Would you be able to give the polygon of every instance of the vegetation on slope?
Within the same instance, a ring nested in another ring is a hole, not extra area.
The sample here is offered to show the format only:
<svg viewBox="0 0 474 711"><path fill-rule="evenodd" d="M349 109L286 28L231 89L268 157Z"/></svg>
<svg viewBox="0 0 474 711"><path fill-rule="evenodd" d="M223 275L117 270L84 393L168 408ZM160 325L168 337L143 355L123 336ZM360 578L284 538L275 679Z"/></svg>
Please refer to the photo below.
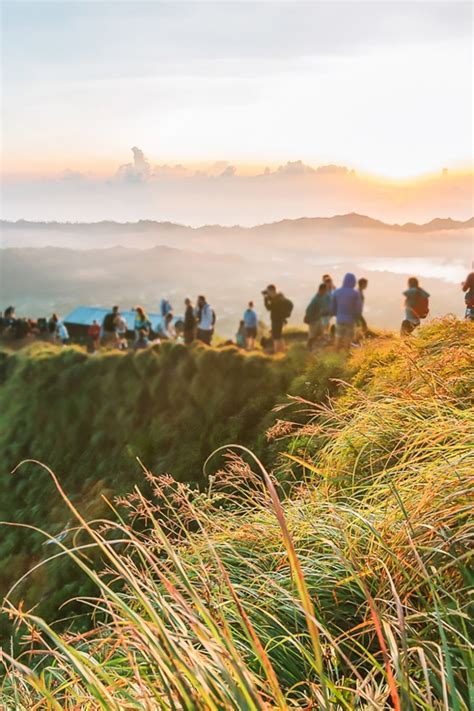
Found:
<svg viewBox="0 0 474 711"><path fill-rule="evenodd" d="M172 474L175 479L204 487L203 462L215 448L234 440L252 447L268 465L274 448L266 442L265 431L272 420L271 409L289 393L308 393L320 400L336 388L330 379L345 375L344 359L331 354L317 360L309 358L303 344L295 344L284 358L274 358L260 354L247 354L234 348L214 349L167 344L136 353L111 352L92 356L75 347L64 349L40 343L16 353L4 354L1 362L0 409L0 520L35 526L56 535L62 531L70 518L46 473L35 465L26 463L12 476L11 471L24 459L40 460L55 470L72 501L88 519L109 513L102 497L112 498L130 491L144 479L137 457L152 471ZM52 619L62 603L74 596L92 594L93 586L70 561L56 560L35 571L18 591L27 604L39 604L38 612ZM45 546L44 537L31 529L4 527L0 539L0 594L5 594L17 579L53 551L51 545ZM306 368L319 370L318 379L304 377Z"/></svg>
<svg viewBox="0 0 474 711"><path fill-rule="evenodd" d="M447 321L426 327L408 341L376 346L356 355L358 372L343 396L329 406L296 399L294 406L308 416L304 425L276 423L269 435L280 438L281 470L294 484L284 487L255 460L252 467L234 452L203 494L165 476L146 475L153 494L148 500L137 490L122 500L123 523L86 522L64 497L81 530L74 547L60 546L93 579L100 595L89 603L96 613L89 634L58 634L32 611L9 609L18 624L27 629L24 653L15 660L4 657L7 672L2 693L19 708L155 709L223 709L313 708L334 709L451 709L466 711L472 706L472 648L469 643L469 546L472 529L472 360L469 349L473 333L472 324ZM104 574L96 575L78 547L89 543L99 548L106 564Z"/></svg>

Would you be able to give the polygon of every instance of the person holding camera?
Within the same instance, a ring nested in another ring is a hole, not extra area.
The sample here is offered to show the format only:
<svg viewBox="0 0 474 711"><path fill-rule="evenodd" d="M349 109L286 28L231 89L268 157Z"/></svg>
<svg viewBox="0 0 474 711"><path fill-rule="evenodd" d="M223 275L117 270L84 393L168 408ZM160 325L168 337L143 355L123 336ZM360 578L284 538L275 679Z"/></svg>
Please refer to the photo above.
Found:
<svg viewBox="0 0 474 711"><path fill-rule="evenodd" d="M262 292L264 299L264 304L266 308L270 313L271 325L271 334L273 342L273 348L275 353L284 352L285 346L282 334L283 327L290 316L293 309L293 304L282 292L278 292L275 285L271 284Z"/></svg>

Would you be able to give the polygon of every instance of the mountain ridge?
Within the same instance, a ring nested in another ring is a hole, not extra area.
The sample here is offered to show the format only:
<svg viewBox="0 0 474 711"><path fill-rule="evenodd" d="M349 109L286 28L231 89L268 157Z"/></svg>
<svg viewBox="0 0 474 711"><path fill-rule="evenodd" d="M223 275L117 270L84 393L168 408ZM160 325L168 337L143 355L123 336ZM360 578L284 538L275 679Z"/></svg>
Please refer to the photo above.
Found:
<svg viewBox="0 0 474 711"><path fill-rule="evenodd" d="M265 231L272 228L279 228L299 225L305 228L330 228L355 229L359 228L401 232L428 232L437 230L468 229L474 226L474 216L464 221L437 217L426 223L386 223L380 220L358 213L353 212L329 217L311 217L287 218L282 220L254 225L250 227L235 225L206 224L196 227L168 221L140 220L136 222L119 222L111 220L106 220L95 222L86 222L30 221L21 219L16 221L0 220L0 227L8 229L24 228L35 229L69 229L78 230L86 228L103 229L118 229L125 231L129 229L145 231L157 229L173 230L211 231L216 229L230 231Z"/></svg>

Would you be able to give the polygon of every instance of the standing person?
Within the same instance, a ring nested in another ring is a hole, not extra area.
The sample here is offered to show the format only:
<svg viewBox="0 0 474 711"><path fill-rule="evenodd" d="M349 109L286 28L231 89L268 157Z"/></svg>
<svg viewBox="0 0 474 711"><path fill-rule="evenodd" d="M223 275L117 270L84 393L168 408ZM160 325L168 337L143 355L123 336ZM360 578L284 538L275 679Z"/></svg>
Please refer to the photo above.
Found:
<svg viewBox="0 0 474 711"><path fill-rule="evenodd" d="M334 291L331 298L331 313L336 316L336 347L339 351L340 349L349 350L354 337L355 325L360 317L362 312L362 306L361 297L359 291L355 289L356 283L356 279L355 275L351 273L347 273L344 277L342 286Z"/></svg>
<svg viewBox="0 0 474 711"><path fill-rule="evenodd" d="M318 288L318 292L314 295L307 308L305 314L304 321L308 326L308 349L312 350L318 341L323 338L326 323L322 320L326 318L331 314L331 298L326 283L322 282Z"/></svg>
<svg viewBox="0 0 474 711"><path fill-rule="evenodd" d="M465 297L464 297L466 309L465 314L465 318L468 320L474 321L474 272L471 272L467 277L462 286L463 292L465 292Z"/></svg>
<svg viewBox="0 0 474 711"><path fill-rule="evenodd" d="M91 350L93 353L99 350L100 344L100 326L96 320L93 320L92 326L89 326L88 333L88 337L90 345Z"/></svg>
<svg viewBox="0 0 474 711"><path fill-rule="evenodd" d="M246 332L245 323L243 319L239 322L239 327L236 334L236 343L238 347L244 349L246 346Z"/></svg>
<svg viewBox="0 0 474 711"><path fill-rule="evenodd" d="M257 314L255 310L253 301L250 301L247 308L243 314L243 318L245 330L245 342L247 350L253 350L255 345L255 341L257 336L258 318Z"/></svg>
<svg viewBox="0 0 474 711"><path fill-rule="evenodd" d="M103 339L104 345L109 346L114 346L118 344L118 335L116 323L117 318L119 315L119 306L113 306L112 311L106 314L103 320L102 325Z"/></svg>
<svg viewBox="0 0 474 711"><path fill-rule="evenodd" d="M69 342L69 334L67 329L63 321L59 317L57 313L53 313L48 323L48 332L49 332L51 341L54 343L59 341L63 345L67 345Z"/></svg>
<svg viewBox="0 0 474 711"><path fill-rule="evenodd" d="M332 276L329 274L324 274L322 277L322 282L326 284L327 292L331 297L332 294L336 289Z"/></svg>
<svg viewBox="0 0 474 711"><path fill-rule="evenodd" d="M275 354L285 350L285 345L282 333L283 327L290 316L293 308L292 302L284 296L283 292L278 292L275 285L271 284L262 292L264 299L264 304L266 308L270 313L271 323L271 332Z"/></svg>
<svg viewBox="0 0 474 711"><path fill-rule="evenodd" d="M172 305L171 305L170 301L166 298L162 298L160 304L160 313L163 319L167 316L168 313L172 313L173 311Z"/></svg>
<svg viewBox="0 0 474 711"><path fill-rule="evenodd" d="M67 328L62 320L58 318L57 323L57 331L58 337L62 345L68 345L70 341L69 333Z"/></svg>
<svg viewBox="0 0 474 711"><path fill-rule="evenodd" d="M335 328L334 323L331 327L331 313L326 315L322 316L323 335L327 340L333 340ZM332 277L330 274L323 274L322 279L322 283L326 284L327 293L330 299L332 298L332 295L336 289L336 287Z"/></svg>
<svg viewBox="0 0 474 711"><path fill-rule="evenodd" d="M135 309L136 314L134 322L135 341L139 339L139 331L144 330L148 336L151 329L151 322L146 313L144 309L140 306L136 306Z"/></svg>
<svg viewBox="0 0 474 711"><path fill-rule="evenodd" d="M199 295L197 302L196 310L197 330L197 339L202 342L208 345L211 345L212 337L214 332L215 320L215 314L213 310L206 300L205 296Z"/></svg>
<svg viewBox="0 0 474 711"><path fill-rule="evenodd" d="M364 292L368 285L368 280L365 278L360 278L358 281L358 290L360 295L361 301L361 314L357 324L361 329L364 336L369 335L369 331L366 320L363 315L364 306L365 298Z"/></svg>
<svg viewBox="0 0 474 711"><path fill-rule="evenodd" d="M196 327L196 319L194 306L189 298L186 298L184 304L185 302L184 325L184 343L189 346L193 341L195 337Z"/></svg>
<svg viewBox="0 0 474 711"><path fill-rule="evenodd" d="M51 317L49 318L47 327L48 333L48 340L52 342L52 343L56 343L58 335L57 324L59 319L56 313L53 313Z"/></svg>
<svg viewBox="0 0 474 711"><path fill-rule="evenodd" d="M420 324L420 320L426 318L429 312L429 294L419 286L419 280L415 277L408 278L408 289L403 292L405 299L405 318L402 323L401 328L401 335L409 335Z"/></svg>

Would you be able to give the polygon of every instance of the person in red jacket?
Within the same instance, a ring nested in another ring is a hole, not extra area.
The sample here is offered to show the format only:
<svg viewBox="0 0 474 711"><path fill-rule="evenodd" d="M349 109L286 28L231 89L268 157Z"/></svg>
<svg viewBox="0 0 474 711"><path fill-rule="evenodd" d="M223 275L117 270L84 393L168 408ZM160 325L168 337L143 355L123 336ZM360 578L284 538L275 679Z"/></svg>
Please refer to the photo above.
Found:
<svg viewBox="0 0 474 711"><path fill-rule="evenodd" d="M93 319L93 323L89 327L88 332L88 336L91 346L93 352L99 351L100 343L100 338L101 328L97 321Z"/></svg>

